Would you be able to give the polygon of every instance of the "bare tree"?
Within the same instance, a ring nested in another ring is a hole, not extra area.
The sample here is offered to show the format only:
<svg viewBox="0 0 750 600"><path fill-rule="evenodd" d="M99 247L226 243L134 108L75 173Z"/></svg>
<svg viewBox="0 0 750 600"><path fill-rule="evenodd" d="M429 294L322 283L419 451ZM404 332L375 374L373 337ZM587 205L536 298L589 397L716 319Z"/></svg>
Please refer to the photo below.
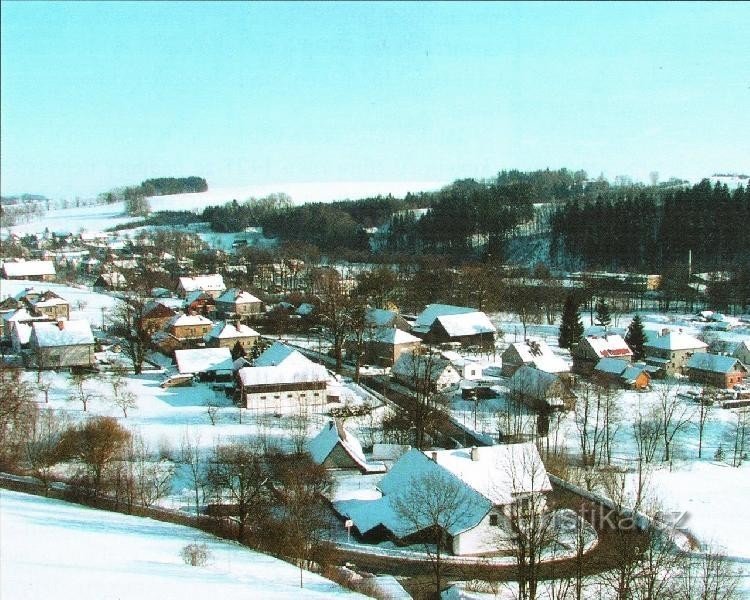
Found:
<svg viewBox="0 0 750 600"><path fill-rule="evenodd" d="M643 410L639 401L636 415L632 425L632 435L635 443L637 454L637 503L640 504L648 475L647 466L653 462L662 432L660 417L657 409Z"/></svg>
<svg viewBox="0 0 750 600"><path fill-rule="evenodd" d="M731 435L733 439L733 453L732 466L739 467L743 461L747 460L747 447L750 440L750 410L746 409L737 409L735 412L736 419L731 430Z"/></svg>
<svg viewBox="0 0 750 600"><path fill-rule="evenodd" d="M343 365L343 350L351 331L351 301L345 290L343 281L338 272L333 269L316 269L311 276L311 285L316 292L320 302L318 317L323 333L332 343L337 372L341 372Z"/></svg>
<svg viewBox="0 0 750 600"><path fill-rule="evenodd" d="M49 393L52 387L52 381L45 375L41 374L41 372L37 372L37 381L36 386L38 390L44 394L44 401L46 405L49 400Z"/></svg>
<svg viewBox="0 0 750 600"><path fill-rule="evenodd" d="M180 447L179 460L187 469L194 497L195 505L195 515L200 514L200 506L201 492L205 483L205 463L200 448L200 435L197 433L191 436L190 432L186 429L182 438Z"/></svg>
<svg viewBox="0 0 750 600"><path fill-rule="evenodd" d="M286 456L279 453L269 457L272 484L278 511L268 531L276 537L275 544L282 554L295 559L299 567L300 587L303 587L303 575L305 567L309 567L314 560L319 564L324 561L326 532L329 522L324 496L329 493L333 485L328 472L322 465L315 464L309 456Z"/></svg>
<svg viewBox="0 0 750 600"><path fill-rule="evenodd" d="M713 408L716 400L716 396L715 392L705 390L699 399L698 416L698 435L699 439L698 454L698 459L702 458L703 441L706 423Z"/></svg>
<svg viewBox="0 0 750 600"><path fill-rule="evenodd" d="M693 407L688 405L678 397L680 387L670 382L666 381L656 388L657 393L662 440L664 447L664 461L669 462L672 457L672 445L676 436L687 428L693 416Z"/></svg>
<svg viewBox="0 0 750 600"><path fill-rule="evenodd" d="M710 548L700 554L687 557L687 562L682 579L682 588L680 597L689 600L740 600L744 595L738 584L743 572L731 562L727 557L716 550Z"/></svg>
<svg viewBox="0 0 750 600"><path fill-rule="evenodd" d="M302 455L305 451L305 447L308 437L308 430L311 423L311 416L308 410L304 406L300 406L297 410L284 421L286 432L292 444L293 450L296 455Z"/></svg>
<svg viewBox="0 0 750 600"><path fill-rule="evenodd" d="M579 389L575 404L575 421L579 436L579 441L584 465L595 465L599 455L599 446L602 441L603 431L603 406L601 388L589 383L583 383Z"/></svg>
<svg viewBox="0 0 750 600"><path fill-rule="evenodd" d="M185 564L193 566L207 566L211 559L211 552L205 543L199 544L195 543L191 543L182 548L180 553Z"/></svg>
<svg viewBox="0 0 750 600"><path fill-rule="evenodd" d="M136 499L141 505L149 507L169 493L171 486L171 481L174 474L174 466L172 462L164 459L157 459L151 451L147 443L140 434L135 434L131 439L127 457L132 466L134 491Z"/></svg>
<svg viewBox="0 0 750 600"><path fill-rule="evenodd" d="M129 409L137 407L137 402L135 394L128 388L127 380L121 370L113 370L110 377L109 381L112 392L112 401L117 407L121 409L125 418L128 416L127 412Z"/></svg>
<svg viewBox="0 0 750 600"><path fill-rule="evenodd" d="M249 524L262 518L269 504L267 489L268 477L265 471L262 456L243 444L230 444L216 447L208 462L206 476L209 489L216 500L221 504L228 502L238 524L237 539L242 542Z"/></svg>
<svg viewBox="0 0 750 600"><path fill-rule="evenodd" d="M88 388L88 382L93 379L94 373L91 371L80 369L74 370L71 374L71 382L74 392L68 397L72 401L81 401L83 410L86 413L89 402L94 399L98 398L98 394Z"/></svg>
<svg viewBox="0 0 750 600"><path fill-rule="evenodd" d="M24 445L33 430L34 423L36 418L37 406L33 401L33 394L31 388L22 377L22 370L8 367L0 361L0 466L11 470L22 456Z"/></svg>
<svg viewBox="0 0 750 600"><path fill-rule="evenodd" d="M457 479L448 473L435 469L426 472L420 476L412 479L394 499L392 503L394 510L399 517L406 522L413 531L424 539L424 546L432 565L436 597L440 596L442 581L443 552L447 551L450 537L476 506L477 500Z"/></svg>
<svg viewBox="0 0 750 600"><path fill-rule="evenodd" d="M123 351L132 361L134 371L136 375L141 374L147 350L151 341L151 337L155 332L154 326L148 323L144 318L147 306L145 298L136 293L118 302L109 316L109 331L121 339Z"/></svg>
<svg viewBox="0 0 750 600"><path fill-rule="evenodd" d="M31 434L26 440L26 458L31 470L44 486L46 495L48 493L53 474L53 469L64 457L61 442L62 436L68 425L68 420L65 412L52 409L38 411Z"/></svg>

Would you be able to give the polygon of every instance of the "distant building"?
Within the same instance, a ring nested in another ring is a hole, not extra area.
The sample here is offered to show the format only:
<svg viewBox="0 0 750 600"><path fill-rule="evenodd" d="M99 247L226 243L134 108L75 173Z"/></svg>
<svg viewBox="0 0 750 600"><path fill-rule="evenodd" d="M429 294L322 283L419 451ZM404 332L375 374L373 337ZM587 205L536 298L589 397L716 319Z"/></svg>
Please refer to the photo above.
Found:
<svg viewBox="0 0 750 600"><path fill-rule="evenodd" d="M597 382L601 385L609 387L619 387L640 390L646 389L650 385L651 379L650 367L642 363L632 363L625 360L613 358L602 358L597 364L594 369L593 375Z"/></svg>
<svg viewBox="0 0 750 600"><path fill-rule="evenodd" d="M207 347L217 347L226 348L231 350L239 343L245 352L248 353L256 343L260 336L258 332L248 326L243 324L238 320L218 321L204 337Z"/></svg>
<svg viewBox="0 0 750 600"><path fill-rule="evenodd" d="M401 353L391 370L392 377L405 386L423 393L434 392L442 392L460 382L461 376L449 361L435 354L423 353L415 351Z"/></svg>
<svg viewBox="0 0 750 600"><path fill-rule="evenodd" d="M536 410L544 412L554 409L562 409L576 397L569 387L568 382L556 374L546 372L528 365L523 365L515 371L508 384L512 396Z"/></svg>
<svg viewBox="0 0 750 600"><path fill-rule="evenodd" d="M203 338L212 328L213 322L201 315L190 315L178 314L169 321L167 325L167 332L183 344L190 343L203 343Z"/></svg>
<svg viewBox="0 0 750 600"><path fill-rule="evenodd" d="M646 363L660 368L668 375L680 374L684 372L687 362L695 353L705 353L708 345L694 337L679 331L675 332L664 328L659 335L650 338L644 345L644 349L646 356Z"/></svg>
<svg viewBox="0 0 750 600"><path fill-rule="evenodd" d="M471 345L483 347L491 347L494 343L496 329L485 313L468 307L439 304L432 304L427 306L423 312L419 314L412 328L412 333L428 343L437 344L455 342L465 346Z"/></svg>
<svg viewBox="0 0 750 600"><path fill-rule="evenodd" d="M206 292L217 299L226 289L223 278L220 274L212 274L210 275L202 275L179 277L178 292L182 297L186 297L188 293L196 291Z"/></svg>
<svg viewBox="0 0 750 600"><path fill-rule="evenodd" d="M339 419L328 421L318 435L307 443L307 449L315 463L323 466L328 469L355 469L364 474L381 473L386 471L385 465L381 463L368 463L359 441L343 424Z"/></svg>
<svg viewBox="0 0 750 600"><path fill-rule="evenodd" d="M615 358L627 361L632 361L633 353L623 338L619 335L605 335L603 336L587 336L580 340L578 344L574 346L571 352L573 360L573 368L574 372L585 375L591 375L596 365L603 358Z"/></svg>
<svg viewBox="0 0 750 600"><path fill-rule="evenodd" d="M704 352L694 353L687 361L685 367L691 381L716 387L729 389L736 385L741 383L748 374L748 368L744 366L740 360L734 357L717 355Z"/></svg>
<svg viewBox="0 0 750 600"><path fill-rule="evenodd" d="M53 261L43 260L22 260L20 261L7 261L3 263L3 274L6 279L27 280L34 280L49 281L54 279L56 275L55 267Z"/></svg>
<svg viewBox="0 0 750 600"><path fill-rule="evenodd" d="M502 375L509 378L520 366L529 365L546 372L560 374L569 372L570 370L566 362L552 352L548 345L542 340L527 339L522 342L514 342L502 353Z"/></svg>
<svg viewBox="0 0 750 600"><path fill-rule="evenodd" d="M184 349L175 351L175 360L180 374L187 375L198 375L204 378L214 379L223 377L227 379L231 378L233 371L233 361L229 349L225 348L201 348L197 349Z"/></svg>
<svg viewBox="0 0 750 600"><path fill-rule="evenodd" d="M216 310L218 315L222 317L231 317L235 316L244 317L248 317L257 315L263 312L264 306L262 301L250 293L239 288L230 288L216 298Z"/></svg>

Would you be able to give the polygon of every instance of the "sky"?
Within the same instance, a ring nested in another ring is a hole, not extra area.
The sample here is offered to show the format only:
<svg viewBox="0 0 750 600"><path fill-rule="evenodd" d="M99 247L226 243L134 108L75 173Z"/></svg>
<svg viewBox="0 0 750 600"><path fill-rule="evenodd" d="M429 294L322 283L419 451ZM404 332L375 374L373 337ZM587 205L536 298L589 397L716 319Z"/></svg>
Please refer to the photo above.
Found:
<svg viewBox="0 0 750 600"><path fill-rule="evenodd" d="M209 188L287 182L394 181L449 181L465 177L491 177L503 169L571 168L612 179L621 174L645 181L653 170L664 180L672 176L695 180L719 172L750 172L750 68L749 3L315 3L3 2L0 17L0 190L3 194L40 193L53 198L90 197L117 186L135 184L149 177L198 175L208 179Z"/></svg>

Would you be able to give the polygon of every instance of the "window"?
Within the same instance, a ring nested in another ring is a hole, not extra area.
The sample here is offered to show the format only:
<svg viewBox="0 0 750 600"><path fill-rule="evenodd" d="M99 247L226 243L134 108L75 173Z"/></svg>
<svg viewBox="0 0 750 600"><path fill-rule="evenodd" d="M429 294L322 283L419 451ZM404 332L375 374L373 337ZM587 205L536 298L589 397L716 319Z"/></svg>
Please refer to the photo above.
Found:
<svg viewBox="0 0 750 600"><path fill-rule="evenodd" d="M265 395L261 395L263 396L260 396L261 401L262 400L266 400L266 396Z"/></svg>
<svg viewBox="0 0 750 600"><path fill-rule="evenodd" d="M319 397L320 394L317 392L315 392L314 395L315 397Z"/></svg>
<svg viewBox="0 0 750 600"><path fill-rule="evenodd" d="M490 516L490 520L489 522L490 526L498 526L499 524L499 518L497 514L491 514Z"/></svg>

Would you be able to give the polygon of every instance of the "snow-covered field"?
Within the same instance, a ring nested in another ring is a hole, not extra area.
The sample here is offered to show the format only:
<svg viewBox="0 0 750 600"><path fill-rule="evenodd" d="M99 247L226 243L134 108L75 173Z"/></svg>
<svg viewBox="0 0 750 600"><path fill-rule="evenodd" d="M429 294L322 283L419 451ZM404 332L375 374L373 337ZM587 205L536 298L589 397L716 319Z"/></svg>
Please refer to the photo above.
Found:
<svg viewBox="0 0 750 600"><path fill-rule="evenodd" d="M2 574L0 578L0 597L4 600L68 599L83 600L110 600L132 598L143 600L182 600L194 598L249 599L363 597L313 573L303 572L303 589L300 589L300 571L292 565L187 527L141 518L101 511L55 500L2 490L0 494L0 555L2 559ZM180 555L181 548L191 543L206 544L213 557L205 568L186 565Z"/></svg>
<svg viewBox="0 0 750 600"><path fill-rule="evenodd" d="M396 197L403 197L409 192L437 190L448 182L424 181L408 181L404 182L332 182L310 183L286 183L210 189L204 192L151 197L149 203L152 211L179 210L200 211L207 206L224 204L235 199L242 202L252 197L259 198L274 193L286 193L295 204L353 199L390 194ZM124 204L120 202L109 205L99 205L50 210L42 219L13 226L10 231L22 235L28 233L42 233L46 227L55 232L101 231L112 226L137 220L125 214Z"/></svg>

